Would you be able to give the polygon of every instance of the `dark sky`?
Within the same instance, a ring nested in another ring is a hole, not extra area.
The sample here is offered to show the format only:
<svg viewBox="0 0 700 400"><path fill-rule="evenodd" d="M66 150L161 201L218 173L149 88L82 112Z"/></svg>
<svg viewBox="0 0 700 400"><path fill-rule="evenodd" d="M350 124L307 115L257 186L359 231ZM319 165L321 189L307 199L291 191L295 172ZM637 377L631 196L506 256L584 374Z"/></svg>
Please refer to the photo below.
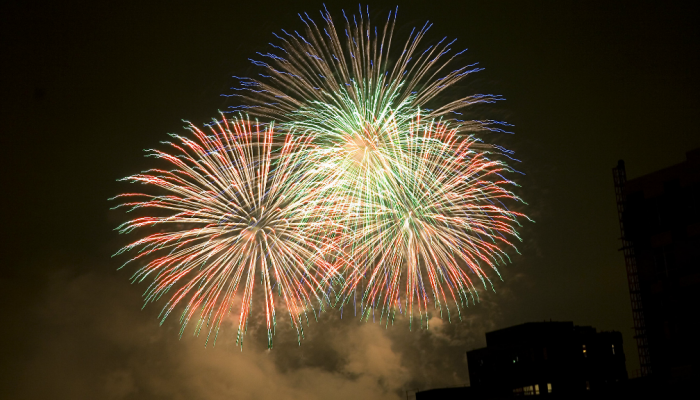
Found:
<svg viewBox="0 0 700 400"><path fill-rule="evenodd" d="M233 328L212 348L188 332L178 341L176 318L158 326L159 304L140 309L143 286L128 284L129 271L116 271L122 260L109 257L126 241L112 230L126 215L110 210L109 198L127 189L115 180L146 168L142 150L154 147L171 132L183 132L181 119L205 123L228 105L219 94L231 92L232 76L253 72L247 60L273 40L271 32L283 28L302 29L297 12L318 15L321 2L251 1L165 3L69 1L47 3L24 1L0 6L2 201L2 223L0 291L3 303L0 368L0 397L18 399L338 398L403 399L406 391L468 384L465 351L485 345L484 332L529 321L560 320L623 332L629 373L638 368L623 259L621 254L611 170L619 158L626 161L630 178L683 161L685 151L700 146L697 122L699 104L698 11L671 2L457 1L432 0L425 2L400 2L398 25L402 30L432 20L431 38L455 37L486 70L470 77L463 90L500 94L509 100L484 110L484 118L507 119L516 133L488 138L515 151L524 175L520 195L530 204L525 210L537 223L524 225L521 255L501 271L504 281L496 283L496 293L482 293L482 302L467 310L465 321L449 324L432 319L430 331L410 331L404 320L389 329L328 313L307 328L307 338L297 347L295 335L282 329L271 352L266 350L264 331L253 325L243 352L236 348ZM380 22L396 2L369 4ZM355 2L326 3L337 20L342 7L355 11Z"/></svg>

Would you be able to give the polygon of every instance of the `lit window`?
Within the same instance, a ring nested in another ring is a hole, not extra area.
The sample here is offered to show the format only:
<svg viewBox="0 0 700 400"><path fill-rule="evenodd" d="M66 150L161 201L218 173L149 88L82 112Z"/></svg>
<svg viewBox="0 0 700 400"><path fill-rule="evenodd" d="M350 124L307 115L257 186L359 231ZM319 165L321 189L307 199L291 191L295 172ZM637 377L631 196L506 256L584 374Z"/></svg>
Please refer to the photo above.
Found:
<svg viewBox="0 0 700 400"><path fill-rule="evenodd" d="M534 387L532 386L527 386L523 388L524 390L524 395L528 396L533 395L534 395Z"/></svg>
<svg viewBox="0 0 700 400"><path fill-rule="evenodd" d="M589 391L590 389L590 385L589 381L586 381L586 390Z"/></svg>
<svg viewBox="0 0 700 400"><path fill-rule="evenodd" d="M539 389L539 385L537 384L535 385L534 386L535 395L539 395L540 394Z"/></svg>
<svg viewBox="0 0 700 400"><path fill-rule="evenodd" d="M547 383L547 391L548 393L552 393L552 385L551 383Z"/></svg>
<svg viewBox="0 0 700 400"><path fill-rule="evenodd" d="M586 357L587 357L587 353L586 346L584 343L583 348L583 356Z"/></svg>
<svg viewBox="0 0 700 400"><path fill-rule="evenodd" d="M612 354L615 355L615 347L613 343L612 346Z"/></svg>

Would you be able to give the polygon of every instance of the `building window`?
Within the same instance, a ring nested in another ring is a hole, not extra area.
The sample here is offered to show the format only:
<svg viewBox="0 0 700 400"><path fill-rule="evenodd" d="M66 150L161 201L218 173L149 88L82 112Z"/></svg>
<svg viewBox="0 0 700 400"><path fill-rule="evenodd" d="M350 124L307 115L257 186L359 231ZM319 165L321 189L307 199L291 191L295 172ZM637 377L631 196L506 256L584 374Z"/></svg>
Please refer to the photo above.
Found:
<svg viewBox="0 0 700 400"><path fill-rule="evenodd" d="M582 350L584 359L585 358L587 357L587 351L586 346L584 343Z"/></svg>
<svg viewBox="0 0 700 400"><path fill-rule="evenodd" d="M590 391L590 382L588 381L586 381L586 390L589 391Z"/></svg>
<svg viewBox="0 0 700 400"><path fill-rule="evenodd" d="M513 389L513 394L516 396L529 396L538 395L540 394L539 390L539 386L537 383L535 386L531 385Z"/></svg>
<svg viewBox="0 0 700 400"><path fill-rule="evenodd" d="M613 343L612 346L612 354L615 355L615 347Z"/></svg>
<svg viewBox="0 0 700 400"><path fill-rule="evenodd" d="M536 385L531 385L513 389L513 394L516 396L527 396L540 395L540 391L539 384L534 384ZM551 383L547 383L548 393L551 393Z"/></svg>

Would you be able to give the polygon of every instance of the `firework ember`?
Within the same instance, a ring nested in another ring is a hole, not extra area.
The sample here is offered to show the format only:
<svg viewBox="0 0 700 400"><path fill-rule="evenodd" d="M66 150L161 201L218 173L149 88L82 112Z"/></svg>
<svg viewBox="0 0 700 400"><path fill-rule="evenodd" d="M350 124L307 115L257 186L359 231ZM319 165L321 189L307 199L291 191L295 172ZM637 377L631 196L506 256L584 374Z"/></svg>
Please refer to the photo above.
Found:
<svg viewBox="0 0 700 400"><path fill-rule="evenodd" d="M151 194L130 193L117 197L136 200L121 205L150 214L131 220L118 228L124 233L150 230L151 234L125 247L119 252L139 251L130 262L142 263L133 280L154 279L145 296L149 303L174 290L162 314L163 320L180 304L182 328L197 314L196 334L205 326L216 333L229 310L240 302L238 328L241 341L255 303L253 287L259 281L270 347L278 308L284 306L301 340L303 320L332 305L341 309L360 306L360 316L390 323L401 313L427 327L431 307L441 316L461 318L464 307L478 300L478 285L491 290L493 276L500 276L497 268L509 262L507 251L515 251L519 221L528 217L506 206L523 202L513 191L517 184L508 178L514 171L506 162L512 152L483 141L482 133L504 132L505 122L473 118L475 104L496 102L502 97L489 94L459 95L455 84L480 69L475 63L453 67L465 51L452 50L455 42L444 39L425 46L428 23L397 44L394 32L397 12L392 12L381 28L371 24L368 11L361 9L359 15L345 16L345 29L337 29L328 11L321 11L322 26L303 13L304 33L281 31L271 53L258 53L264 61L252 61L261 71L257 78L239 78L233 97L238 103L220 120L210 124L207 133L192 125L193 138L174 136L179 143L169 143L178 155L152 150L150 154L171 164L171 170L152 170L124 179L152 187ZM264 122L250 123L245 112Z"/></svg>
<svg viewBox="0 0 700 400"><path fill-rule="evenodd" d="M263 127L250 121L225 120L211 125L208 134L192 125L194 139L173 135L179 143L169 143L176 155L153 149L150 154L171 164L171 169L155 169L125 178L126 181L145 184L159 194L131 193L120 195L119 199L136 199L120 205L132 210L145 209L160 216L144 216L125 223L118 228L123 233L150 228L157 231L123 248L120 253L138 249L138 254L128 262L144 260L145 264L133 277L133 281L142 281L150 276L154 281L146 293L146 302L153 301L179 286L164 309L162 319L166 318L179 303L187 302L181 316L182 328L198 313L196 332L208 325L210 334L218 331L221 323L232 307L241 288L238 337L241 344L253 303L253 291L256 281L262 286L265 314L270 345L276 319L275 297L281 298L298 333L302 335L302 316L315 302L323 309L334 272L323 258L326 245L321 234L329 224L321 214L315 213L308 194L315 192L314 183L304 176L307 172L299 168L298 145L290 136L276 135L272 126Z"/></svg>

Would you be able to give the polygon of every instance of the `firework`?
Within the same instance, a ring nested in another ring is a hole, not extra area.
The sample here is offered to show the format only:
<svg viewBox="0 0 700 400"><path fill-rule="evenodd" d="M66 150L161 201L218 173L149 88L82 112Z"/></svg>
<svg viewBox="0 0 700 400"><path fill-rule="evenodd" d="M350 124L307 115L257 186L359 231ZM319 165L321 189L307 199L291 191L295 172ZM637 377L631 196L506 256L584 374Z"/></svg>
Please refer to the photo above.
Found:
<svg viewBox="0 0 700 400"><path fill-rule="evenodd" d="M304 34L283 30L275 36L278 42L269 44L274 48L268 53L258 53L260 60L250 60L257 66L263 68L258 78L236 77L241 84L233 89L236 93L225 96L238 98L242 105L230 107L281 122L293 121L304 122L321 107L333 109L339 118L373 120L391 112L412 117L420 107L427 118L440 118L461 122L456 128L460 131L483 129L498 123L494 121L464 120L460 110L478 103L492 103L502 98L498 95L486 94L459 96L442 104L436 104L435 109L427 109L426 105L467 76L482 69L475 63L452 67L466 51L452 48L456 41L444 38L436 43L423 46L425 36L433 24L427 23L421 28L412 30L404 43L394 44L394 29L398 10L391 12L381 29L371 24L368 7L365 11L360 5L359 14L348 17L343 10L345 29L337 29L329 12L325 9L320 14L326 25L321 27L305 13L299 15L306 27ZM325 121L332 126L340 120L333 119ZM322 123L319 128L327 128Z"/></svg>
<svg viewBox="0 0 700 400"><path fill-rule="evenodd" d="M276 326L276 300L284 306L300 339L303 335L302 320L330 305L359 306L363 319L379 315L379 321L392 322L398 312L428 322L430 306L449 319L478 298L477 286L492 287L490 277L509 259L507 253L519 238L516 228L524 215L508 209L506 203L522 202L510 189L516 184L505 177L515 171L504 161L511 152L499 146L483 143L477 135L485 131L503 132L504 122L468 118L471 105L502 100L499 95L483 94L450 97L449 91L466 76L481 69L475 64L452 67L464 52L451 49L455 42L446 39L424 46L429 24L411 32L399 45L394 44L395 11L380 29L370 23L369 14L360 8L360 14L345 18L345 28L338 31L328 11L320 12L325 24L319 27L307 14L299 15L306 26L304 33L282 31L272 53L258 54L265 60L252 62L263 70L259 78L240 78L234 96L241 102L231 112L247 112L267 122L253 125L246 119L223 119L210 124L208 133L190 125L195 140L174 135L181 144L170 143L178 155L152 150L150 154L174 165L172 170L152 170L125 178L129 182L142 183L158 191L154 194L127 194L117 197L138 199L121 206L152 213L121 225L120 232L151 229L151 234L123 248L120 252L138 251L132 261L143 265L133 277L135 282L154 277L145 295L147 303L175 290L162 313L163 320L180 304L182 328L197 314L196 334L206 325L214 339L227 312L240 301L238 340L242 340L252 310L254 282L261 282L269 346Z"/></svg>
<svg viewBox="0 0 700 400"><path fill-rule="evenodd" d="M477 294L473 279L490 286L487 269L495 270L509 258L502 248L515 248L508 238L520 240L515 229L522 214L510 211L503 202L522 201L506 188L515 184L502 175L514 171L501 160L509 151L480 141L473 135L481 131L502 131L503 121L467 119L469 105L499 101L498 95L477 94L440 102L462 78L481 69L475 64L452 67L464 52L451 49L455 42L445 39L423 46L430 24L411 31L407 39L396 44L394 32L396 12L391 13L381 29L371 24L369 14L360 7L359 14L345 17L345 29L337 29L328 11L320 12L325 25L320 26L306 14L300 16L306 27L303 33L282 31L271 53L258 53L263 58L252 62L265 70L256 78L242 78L234 96L244 103L232 109L244 109L257 115L277 119L285 129L316 145L308 148L304 158L313 161L318 180L327 182L326 191L318 191L345 232L339 240L342 252L335 261L345 270L340 302L345 305L359 290L362 313L366 318L380 308L380 319L401 310L401 296L409 318L413 319L414 303L421 318L427 317L428 302L449 317L448 298L453 300L458 310Z"/></svg>
<svg viewBox="0 0 700 400"><path fill-rule="evenodd" d="M346 279L342 291L342 305L354 299L359 289L361 313L367 319L379 310L379 320L385 317L387 325L394 318L397 311L406 313L412 322L416 312L427 327L429 304L450 319L449 303L455 303L457 314L461 319L461 308L478 299L475 281L486 287L491 285L488 269L498 273L497 267L510 259L502 247L515 249L508 237L519 239L515 226L524 215L504 208L502 201L521 201L507 187L516 184L502 176L513 169L482 150L475 150L478 144L474 138L460 139L449 125L433 121L423 122L418 116L406 133L390 129L396 140L379 149L374 149L356 162L358 168L366 171L360 178L340 190L351 193L343 223L350 231L344 247L346 254L344 267Z"/></svg>
<svg viewBox="0 0 700 400"><path fill-rule="evenodd" d="M192 125L190 129L195 138L172 135L179 143L166 142L176 151L176 155L157 150L149 150L150 155L168 162L173 169L155 169L123 179L130 182L146 184L156 194L128 193L117 197L137 200L120 204L133 210L148 210L149 215L131 220L117 228L123 233L150 228L155 232L123 248L120 253L138 249L138 254L128 262L143 260L144 265L132 278L141 282L150 276L154 280L145 295L146 302L153 301L175 289L161 315L163 320L181 303L186 303L181 315L182 331L194 315L198 314L195 334L207 325L215 341L222 321L236 301L240 302L238 340L241 345L253 303L253 291L256 281L262 285L269 343L271 347L276 319L276 298L281 298L300 337L303 333L301 319L315 302L323 308L334 273L322 257L326 247L319 232L329 226L320 213L314 213L308 194L317 189L305 176L296 148L301 145L290 137L275 134L273 126L263 127L246 120L225 120L211 124L209 134ZM242 287L240 299L235 296Z"/></svg>

